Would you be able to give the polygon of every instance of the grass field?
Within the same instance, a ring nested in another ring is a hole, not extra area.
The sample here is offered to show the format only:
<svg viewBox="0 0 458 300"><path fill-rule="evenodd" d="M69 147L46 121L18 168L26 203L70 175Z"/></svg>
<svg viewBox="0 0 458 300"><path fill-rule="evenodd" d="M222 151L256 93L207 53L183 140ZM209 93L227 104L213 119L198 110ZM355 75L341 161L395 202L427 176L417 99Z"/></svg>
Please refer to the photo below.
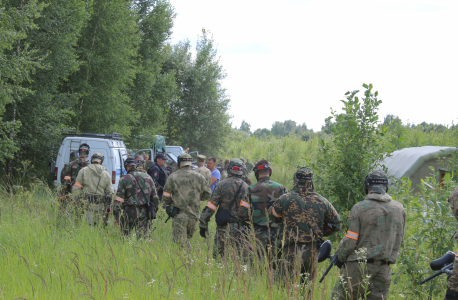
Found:
<svg viewBox="0 0 458 300"><path fill-rule="evenodd" d="M2 268L0 275L0 299L7 299L181 299L301 299L299 286L296 281L288 282L286 286L280 285L275 279L266 261L256 261L253 265L237 258L232 250L223 260L215 261L212 257L213 238L215 227L214 220L210 226L211 239L203 240L196 231L189 248L182 249L172 242L171 221L164 225L165 215L163 209L159 213L159 217L153 224L154 232L148 239L139 241L133 236L128 239L122 239L118 229L111 224L107 228L90 226L73 218L71 214L62 214L52 191L46 188L36 187L26 190L18 189L13 196L4 193L0 194L0 264ZM393 277L390 299L441 299L444 294L445 275L434 282L434 286L429 285L419 286L412 280L413 276L399 273L408 271L404 262L392 267ZM432 273L427 267L430 257L422 256L421 244L415 237L418 225L407 230L405 247L419 266L415 276L423 278ZM329 299L333 287L339 278L337 268L331 270L323 285L317 282L313 288L313 299ZM319 265L320 271L318 277L329 264L329 260ZM278 172L277 181L282 176L287 180L288 175ZM416 218L413 211L408 217ZM338 244L334 241L333 252Z"/></svg>

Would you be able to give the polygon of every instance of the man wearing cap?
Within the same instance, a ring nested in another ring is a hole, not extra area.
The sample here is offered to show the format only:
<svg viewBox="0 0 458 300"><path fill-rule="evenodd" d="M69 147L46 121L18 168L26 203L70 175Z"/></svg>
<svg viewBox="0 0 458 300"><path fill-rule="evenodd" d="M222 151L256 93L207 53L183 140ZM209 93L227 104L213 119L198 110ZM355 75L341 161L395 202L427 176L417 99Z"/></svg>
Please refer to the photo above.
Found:
<svg viewBox="0 0 458 300"><path fill-rule="evenodd" d="M125 235L129 235L135 226L136 230L137 238L138 239L149 232L150 219L148 215L148 204L152 202L157 212L159 201L153 181L150 176L144 173L140 172L136 169L137 163L135 159L130 157L125 160L124 164L127 174L120 180L116 196L113 207L113 214L115 218L115 224L120 224L121 232Z"/></svg>
<svg viewBox="0 0 458 300"><path fill-rule="evenodd" d="M217 254L223 256L226 246L232 243L236 248L242 233L245 228L243 222L238 213L240 205L245 205L249 210L249 204L247 198L247 192L248 186L241 178L243 174L243 164L241 160L237 159L231 159L228 168L228 173L229 177L216 186L213 192L210 200L207 205L203 210L199 221L200 235L205 238L208 234L208 224L212 215L216 212L215 220L217 224L216 233L214 239L213 257L216 258Z"/></svg>
<svg viewBox="0 0 458 300"><path fill-rule="evenodd" d="M61 172L61 185L64 186L65 182L64 178L66 173L68 169L69 163L77 159L79 156L78 150L77 150L70 152L70 162L65 164Z"/></svg>
<svg viewBox="0 0 458 300"><path fill-rule="evenodd" d="M293 177L294 181L294 186L291 192L284 194L277 200L273 204L268 211L268 215L271 220L279 225L277 244L279 250L282 258L278 264L279 275L286 279L300 275L302 283L307 280L313 284L317 274L318 262L318 252L324 236L329 236L337 232L341 229L341 221L338 213L329 201L314 191L313 178L313 174L310 168L303 166L296 171Z"/></svg>
<svg viewBox="0 0 458 300"><path fill-rule="evenodd" d="M364 181L366 196L364 200L354 205L350 212L348 219L348 231L341 241L337 249L338 261L337 266L341 269L340 280L335 287L332 294L332 299L387 299L391 282L391 270L390 265L396 262L404 238L406 215L402 204L394 200L387 194L388 188L388 177L382 170L373 170L365 177Z"/></svg>
<svg viewBox="0 0 458 300"><path fill-rule="evenodd" d="M207 162L207 166L210 171L212 176L210 184L211 190L213 192L216 186L220 181L221 179L221 175L218 169L216 169L216 160L214 157L210 157Z"/></svg>
<svg viewBox="0 0 458 300"><path fill-rule="evenodd" d="M192 158L190 154L184 153L178 157L178 165L179 169L172 173L168 179L164 187L163 197L164 203L168 206L172 206L178 209L178 213L172 218L172 233L174 242L182 246L189 243L189 239L191 239L196 229L196 226L200 216L200 201L208 201L211 194L210 188L207 181L203 175L191 170ZM166 211L170 210L167 207Z"/></svg>
<svg viewBox="0 0 458 300"><path fill-rule="evenodd" d="M111 182L111 177L104 167L102 165L104 158L103 154L99 153L94 153L91 158L91 164L80 170L72 189L72 193L76 195L84 203L87 208L86 216L87 222L91 225L96 225L103 217L108 205L107 200L107 195L111 198L114 191Z"/></svg>
<svg viewBox="0 0 458 300"><path fill-rule="evenodd" d="M88 154L89 156L90 147L88 144L84 143L79 146L78 154L79 156L74 160L69 163L64 174L64 180L62 184L62 193L59 200L64 201L67 194L71 193L73 184L74 184L78 174L81 169L90 164L87 160Z"/></svg>
<svg viewBox="0 0 458 300"><path fill-rule="evenodd" d="M204 155L198 155L197 161L197 165L198 167L195 171L204 176L209 186L211 185L212 175L211 171L207 168L204 166L206 158Z"/></svg>
<svg viewBox="0 0 458 300"><path fill-rule="evenodd" d="M270 177L272 173L272 166L265 160L260 160L253 169L258 183L251 185L248 189L248 201L251 207L251 210L241 204L239 214L244 216L244 219L248 222L252 221L257 244L257 251L259 255L263 255L265 253L275 253L270 250L274 250L278 232L279 225L270 221L266 212L281 195L288 193L288 190L282 185L271 180Z"/></svg>
<svg viewBox="0 0 458 300"><path fill-rule="evenodd" d="M160 201L162 201L163 189L165 185L168 175L166 171L165 172L166 157L162 152L158 152L154 160L154 164L152 164L147 173L154 181L156 185L158 197L159 197Z"/></svg>

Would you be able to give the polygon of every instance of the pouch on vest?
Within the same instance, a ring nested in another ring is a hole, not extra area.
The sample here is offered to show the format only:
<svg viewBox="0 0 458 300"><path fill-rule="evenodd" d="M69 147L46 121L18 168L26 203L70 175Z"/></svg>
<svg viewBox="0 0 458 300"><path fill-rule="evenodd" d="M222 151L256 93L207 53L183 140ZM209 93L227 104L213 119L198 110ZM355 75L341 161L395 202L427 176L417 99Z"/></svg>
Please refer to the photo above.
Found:
<svg viewBox="0 0 458 300"><path fill-rule="evenodd" d="M230 210L222 209L220 206L215 216L215 220L218 226L225 226L229 223L231 216L231 212ZM239 187L234 197L234 198L229 205L229 209L231 209L239 193L244 182L243 183L243 179L242 182Z"/></svg>

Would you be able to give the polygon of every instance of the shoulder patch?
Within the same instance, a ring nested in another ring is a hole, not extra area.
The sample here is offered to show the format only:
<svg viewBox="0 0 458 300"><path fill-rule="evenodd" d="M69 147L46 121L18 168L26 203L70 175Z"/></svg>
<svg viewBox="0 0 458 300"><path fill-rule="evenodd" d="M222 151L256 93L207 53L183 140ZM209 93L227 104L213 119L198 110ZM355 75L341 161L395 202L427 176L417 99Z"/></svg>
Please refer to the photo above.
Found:
<svg viewBox="0 0 458 300"><path fill-rule="evenodd" d="M158 176L158 172L156 172L158 171L154 172L153 176L156 177Z"/></svg>

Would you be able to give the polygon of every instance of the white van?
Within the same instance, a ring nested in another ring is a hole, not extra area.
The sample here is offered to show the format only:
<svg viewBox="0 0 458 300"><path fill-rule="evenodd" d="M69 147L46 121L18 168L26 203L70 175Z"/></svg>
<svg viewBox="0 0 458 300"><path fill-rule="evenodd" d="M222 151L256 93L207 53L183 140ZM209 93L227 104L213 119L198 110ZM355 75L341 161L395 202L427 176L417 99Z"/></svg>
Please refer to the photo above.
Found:
<svg viewBox="0 0 458 300"><path fill-rule="evenodd" d="M118 184L122 176L126 174L124 167L124 160L127 159L127 151L121 134L114 133L109 135L88 133L78 134L74 131L67 130L63 130L62 134L66 136L63 140L59 150L55 164L54 175L54 184L57 188L60 184L60 178L61 172L65 164L70 161L70 153L73 151L78 150L80 145L84 143L88 144L90 148L88 159L90 162L90 157L97 152L102 153L105 157L102 165L103 165L111 176L112 180L112 184L115 191L117 190Z"/></svg>

